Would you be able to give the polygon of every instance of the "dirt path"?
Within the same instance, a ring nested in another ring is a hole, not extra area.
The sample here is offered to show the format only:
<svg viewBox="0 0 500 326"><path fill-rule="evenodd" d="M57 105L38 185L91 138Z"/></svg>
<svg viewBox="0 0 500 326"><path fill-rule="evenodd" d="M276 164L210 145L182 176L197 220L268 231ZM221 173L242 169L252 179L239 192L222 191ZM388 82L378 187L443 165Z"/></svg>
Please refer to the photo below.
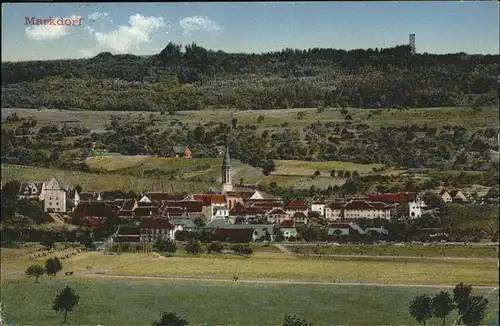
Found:
<svg viewBox="0 0 500 326"><path fill-rule="evenodd" d="M108 274L104 275L94 274L82 274L85 276L106 278L146 280L159 280L182 281L216 282L251 283L258 284L288 284L293 285L297 284L310 285L328 285L361 286L391 287L436 288L454 288L454 285L421 284L389 283L368 283L346 282L329 282L311 281L289 280L267 279L240 279L236 282L232 279L228 278L207 278L173 277L147 276L134 276L116 275ZM478 286L474 285L474 288L485 289L498 289L498 286Z"/></svg>
<svg viewBox="0 0 500 326"><path fill-rule="evenodd" d="M291 256L295 256L294 253L287 248L286 247L286 246L279 244L274 244L275 246L276 247L281 251L286 254L287 254Z"/></svg>

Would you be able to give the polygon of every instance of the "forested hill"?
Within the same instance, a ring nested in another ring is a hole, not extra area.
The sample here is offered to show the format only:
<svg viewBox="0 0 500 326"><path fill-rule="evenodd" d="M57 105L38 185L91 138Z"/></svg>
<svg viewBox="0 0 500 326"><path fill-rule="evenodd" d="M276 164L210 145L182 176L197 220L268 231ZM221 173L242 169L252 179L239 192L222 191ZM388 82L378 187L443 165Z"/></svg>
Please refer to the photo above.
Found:
<svg viewBox="0 0 500 326"><path fill-rule="evenodd" d="M327 107L387 108L398 107L498 106L499 55L468 55L464 53L443 55L423 54L411 55L409 46L404 45L391 48L346 51L333 49L286 50L260 54L235 54L208 50L194 44L184 47L170 43L158 55L144 57L102 53L90 59L21 62L2 62L2 107L98 110L142 110L159 111L198 110L208 106L235 108L245 110Z"/></svg>

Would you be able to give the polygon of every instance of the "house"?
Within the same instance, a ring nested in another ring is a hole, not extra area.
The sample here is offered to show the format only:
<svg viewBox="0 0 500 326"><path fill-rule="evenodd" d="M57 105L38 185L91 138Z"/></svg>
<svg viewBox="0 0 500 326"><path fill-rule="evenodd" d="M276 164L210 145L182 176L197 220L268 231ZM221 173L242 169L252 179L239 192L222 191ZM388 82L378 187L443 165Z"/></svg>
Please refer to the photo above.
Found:
<svg viewBox="0 0 500 326"><path fill-rule="evenodd" d="M468 199L462 191L458 190L454 190L449 193L452 199L452 202L457 203L466 203L470 201Z"/></svg>
<svg viewBox="0 0 500 326"><path fill-rule="evenodd" d="M257 241L265 239L266 235L270 237L270 241L274 241L274 224L230 224L222 220L215 220L201 228L205 230L228 229L234 230L237 229L241 230L242 229L253 229L252 241Z"/></svg>
<svg viewBox="0 0 500 326"><path fill-rule="evenodd" d="M117 206L100 201L90 201L86 202L81 202L77 205L73 211L73 219L77 221L82 220L87 217L98 217L116 219L118 215L119 208Z"/></svg>
<svg viewBox="0 0 500 326"><path fill-rule="evenodd" d="M285 206L285 210L286 210L291 213L295 213L297 211L302 211L306 213L307 215L308 206L306 201L304 200L293 200L295 201L291 201Z"/></svg>
<svg viewBox="0 0 500 326"><path fill-rule="evenodd" d="M415 201L416 199L417 194L414 192L401 192L399 193L377 193L369 194L367 195L367 199L372 202L383 202L387 204L398 204L402 202L406 202Z"/></svg>
<svg viewBox="0 0 500 326"><path fill-rule="evenodd" d="M287 219L282 221L279 225L279 229L282 233L284 238L288 241L291 237L296 238L298 233L296 228L295 225L295 221L291 219Z"/></svg>
<svg viewBox="0 0 500 326"><path fill-rule="evenodd" d="M232 228L221 228L213 230L212 234L212 238L215 240L225 242L248 243L254 241L254 230L251 228L234 229Z"/></svg>
<svg viewBox="0 0 500 326"><path fill-rule="evenodd" d="M326 203L325 201L313 201L312 203L311 201L310 210L312 212L316 212L322 217L326 216L325 215L325 211Z"/></svg>
<svg viewBox="0 0 500 326"><path fill-rule="evenodd" d="M133 211L133 218L138 219L153 217L158 215L158 212L160 207L158 206L137 206Z"/></svg>
<svg viewBox="0 0 500 326"><path fill-rule="evenodd" d="M302 212L298 211L291 217L291 220L293 220L295 224L295 226L301 226L307 224L308 220L308 218L306 214Z"/></svg>
<svg viewBox="0 0 500 326"><path fill-rule="evenodd" d="M445 189L439 193L439 197L443 200L444 203L450 203L454 200L453 199L449 192Z"/></svg>
<svg viewBox="0 0 500 326"><path fill-rule="evenodd" d="M144 203L150 203L166 201L177 201L184 200L186 196L180 195L174 195L166 193L160 192L145 192L147 193L143 194L139 200L139 202Z"/></svg>
<svg viewBox="0 0 500 326"><path fill-rule="evenodd" d="M337 222L333 223L328 224L328 231L327 231L329 241L332 241L340 239L340 238L349 236L351 234L356 233L361 234L365 234L365 231L362 229L356 224L351 222L352 223L344 222Z"/></svg>
<svg viewBox="0 0 500 326"><path fill-rule="evenodd" d="M227 207L223 206L215 206L213 209L212 216L210 220L219 219L223 219L227 221L229 220L229 210Z"/></svg>
<svg viewBox="0 0 500 326"><path fill-rule="evenodd" d="M118 227L117 231L113 234L110 240L111 243L116 242L122 243L125 242L140 242L141 240L141 228L139 227L122 226L118 226Z"/></svg>
<svg viewBox="0 0 500 326"><path fill-rule="evenodd" d="M259 191L226 191L225 194L226 200L226 204L229 209L233 208L235 204L239 202L239 203L243 204L244 199L263 199L262 193L261 195Z"/></svg>
<svg viewBox="0 0 500 326"><path fill-rule="evenodd" d="M284 209L280 208L276 208L267 213L266 216L267 220L271 223L275 223L278 224L282 222L280 221L287 219L288 215L288 214Z"/></svg>
<svg viewBox="0 0 500 326"><path fill-rule="evenodd" d="M419 197L421 196L417 196L415 200L408 203L409 213L410 218L418 218L422 216L423 211L427 206L424 201Z"/></svg>
<svg viewBox="0 0 500 326"><path fill-rule="evenodd" d="M197 226L196 225L192 220L186 219L173 219L169 222L174 226L174 233L180 231L192 232L196 230Z"/></svg>
<svg viewBox="0 0 500 326"><path fill-rule="evenodd" d="M175 157L181 157L181 156L187 159L191 158L192 157L192 153L190 149L188 147L184 146L173 146L172 149L172 151Z"/></svg>
<svg viewBox="0 0 500 326"><path fill-rule="evenodd" d="M146 218L141 220L139 225L140 229L140 237L141 241L150 242L155 241L159 239L171 240L175 239L175 227L167 220L160 218Z"/></svg>
<svg viewBox="0 0 500 326"><path fill-rule="evenodd" d="M330 221L338 221L343 219L343 217L344 203L338 202L330 202L325 208L325 218Z"/></svg>
<svg viewBox="0 0 500 326"><path fill-rule="evenodd" d="M66 197L67 195L65 190L64 190L56 179L57 178L52 178L45 186L43 190L44 204L44 212L66 212Z"/></svg>
<svg viewBox="0 0 500 326"><path fill-rule="evenodd" d="M379 218L390 219L391 207L383 202L370 202L363 200L352 200L344 205L344 219L361 219L359 218L374 219Z"/></svg>
<svg viewBox="0 0 500 326"><path fill-rule="evenodd" d="M40 181L32 181L28 182L25 182L21 183L19 191L19 198L24 199L34 199L42 201L43 199L44 191L46 182Z"/></svg>
<svg viewBox="0 0 500 326"><path fill-rule="evenodd" d="M197 195L193 195L194 200L202 202L202 210L207 220L212 220L216 212L218 213L217 218L222 218L220 217L226 218L229 214L229 210L226 205L226 200L223 194L199 194Z"/></svg>

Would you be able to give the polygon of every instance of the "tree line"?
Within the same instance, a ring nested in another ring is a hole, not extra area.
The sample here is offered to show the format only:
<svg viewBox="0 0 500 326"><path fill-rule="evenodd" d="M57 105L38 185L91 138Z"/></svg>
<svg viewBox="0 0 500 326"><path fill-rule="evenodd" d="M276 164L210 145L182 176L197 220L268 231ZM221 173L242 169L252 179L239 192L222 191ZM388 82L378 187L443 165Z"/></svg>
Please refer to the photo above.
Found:
<svg viewBox="0 0 500 326"><path fill-rule="evenodd" d="M345 50L316 48L305 50L285 49L281 51L258 54L242 54L208 50L193 43L184 47L170 42L159 54L146 57L101 53L89 59L18 62L2 62L2 107L45 108L62 109L176 112L183 110L199 110L209 106L228 107L244 110L254 110L325 107L391 108L402 107L498 106L498 55L468 55L464 53L437 55L428 53L411 55L409 46L403 45L385 49Z"/></svg>

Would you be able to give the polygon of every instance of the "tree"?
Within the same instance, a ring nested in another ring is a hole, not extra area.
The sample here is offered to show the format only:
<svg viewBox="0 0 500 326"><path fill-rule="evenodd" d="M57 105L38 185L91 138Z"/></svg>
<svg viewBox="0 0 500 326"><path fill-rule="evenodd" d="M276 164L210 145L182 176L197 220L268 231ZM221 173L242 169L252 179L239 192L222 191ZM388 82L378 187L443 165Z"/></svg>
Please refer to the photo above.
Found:
<svg viewBox="0 0 500 326"><path fill-rule="evenodd" d="M264 121L264 116L263 115L259 115L257 119L257 123L260 123Z"/></svg>
<svg viewBox="0 0 500 326"><path fill-rule="evenodd" d="M415 297L410 304L409 308L409 312L412 317L414 317L418 324L422 324L425 326L428 319L432 317L433 313L432 306L432 298L425 294L420 296Z"/></svg>
<svg viewBox="0 0 500 326"><path fill-rule="evenodd" d="M316 170L314 173L314 178L316 178L320 176L321 174L319 170Z"/></svg>
<svg viewBox="0 0 500 326"><path fill-rule="evenodd" d="M349 171L345 171L344 176L344 178L349 179L351 178L351 173Z"/></svg>
<svg viewBox="0 0 500 326"><path fill-rule="evenodd" d="M276 227L275 230L275 241L277 242L281 242L285 240L283 232L281 229Z"/></svg>
<svg viewBox="0 0 500 326"><path fill-rule="evenodd" d="M263 174L267 176L270 175L271 172L275 171L276 166L273 160L267 160L264 164L262 168L263 168Z"/></svg>
<svg viewBox="0 0 500 326"><path fill-rule="evenodd" d="M38 283L39 276L40 277L44 275L45 271L44 267L40 265L35 264L30 266L29 266L25 272L26 275L30 276L35 277L35 282Z"/></svg>
<svg viewBox="0 0 500 326"><path fill-rule="evenodd" d="M231 122L232 129L236 129L237 125L237 118L233 118L232 117Z"/></svg>
<svg viewBox="0 0 500 326"><path fill-rule="evenodd" d="M45 265L45 270L48 276L56 276L58 272L60 272L62 269L62 264L59 258L57 257L53 257L55 258L50 258L46 260Z"/></svg>
<svg viewBox="0 0 500 326"><path fill-rule="evenodd" d="M464 283L460 283L455 286L455 287L453 291L453 300L458 311L459 317L460 315L458 325L461 321L469 306L470 298L472 291L472 286L470 285L464 286Z"/></svg>
<svg viewBox="0 0 500 326"><path fill-rule="evenodd" d="M2 187L1 192L1 220L4 221L10 218L14 217L18 210L18 197L19 191L21 186L19 182L14 180L8 182Z"/></svg>
<svg viewBox="0 0 500 326"><path fill-rule="evenodd" d="M190 254L196 255L200 253L201 253L202 250L200 242L198 240L190 239L189 239L185 246L185 251Z"/></svg>
<svg viewBox="0 0 500 326"><path fill-rule="evenodd" d="M451 312L455 307L453 303L453 300L449 293L444 291L441 291L433 297L432 302L432 308L434 317L442 319L442 325L445 325L446 318Z"/></svg>
<svg viewBox="0 0 500 326"><path fill-rule="evenodd" d="M293 315L294 316L286 314L284 317L283 326L313 326L313 323L308 322L306 319L298 317L299 316Z"/></svg>
<svg viewBox="0 0 500 326"><path fill-rule="evenodd" d="M152 326L188 326L189 322L185 319L177 315L176 313L172 312L163 312L161 317L160 320L152 323Z"/></svg>
<svg viewBox="0 0 500 326"><path fill-rule="evenodd" d="M331 169L330 176L334 178L336 177L336 172L334 168L332 171Z"/></svg>
<svg viewBox="0 0 500 326"><path fill-rule="evenodd" d="M213 241L215 242L211 242L207 247L207 252L210 253L221 253L223 248L223 247L222 243L218 241Z"/></svg>
<svg viewBox="0 0 500 326"><path fill-rule="evenodd" d="M165 239L157 239L154 244L153 247L160 252L164 252L172 254L175 254L177 247L176 242L171 240Z"/></svg>
<svg viewBox="0 0 500 326"><path fill-rule="evenodd" d="M352 178L359 178L360 176L358 171L354 170L352 174Z"/></svg>
<svg viewBox="0 0 500 326"><path fill-rule="evenodd" d="M78 304L80 297L73 289L68 286L66 286L60 293L56 295L53 304L53 310L60 312L64 312L64 323L66 323L68 311L69 312L73 311L74 307Z"/></svg>
<svg viewBox="0 0 500 326"><path fill-rule="evenodd" d="M470 296L468 306L464 313L461 317L465 325L470 326L479 326L484 318L488 305L488 300L486 297L478 296Z"/></svg>

